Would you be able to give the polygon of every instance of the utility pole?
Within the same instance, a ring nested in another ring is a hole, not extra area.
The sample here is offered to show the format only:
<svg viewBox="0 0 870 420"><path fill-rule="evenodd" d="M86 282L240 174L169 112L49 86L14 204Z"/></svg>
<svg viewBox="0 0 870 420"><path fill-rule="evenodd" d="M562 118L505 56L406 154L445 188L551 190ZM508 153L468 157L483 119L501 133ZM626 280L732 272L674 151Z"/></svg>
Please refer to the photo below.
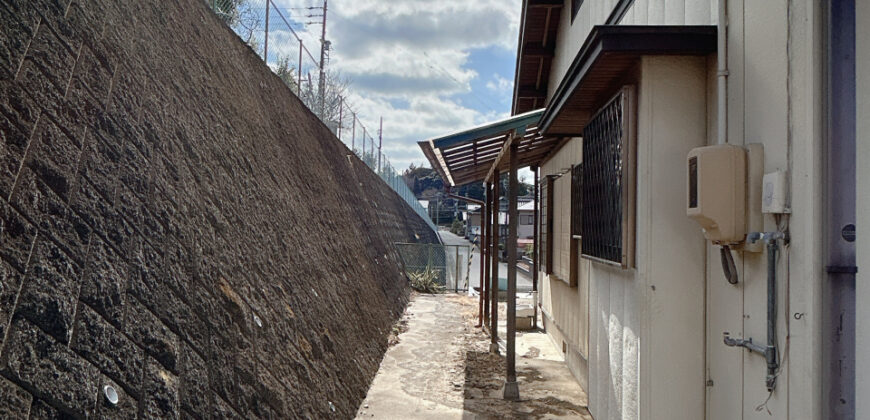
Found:
<svg viewBox="0 0 870 420"><path fill-rule="evenodd" d="M380 173L381 169L382 144L383 126L383 117L381 117L380 120L379 136L378 157L378 173Z"/></svg>
<svg viewBox="0 0 870 420"><path fill-rule="evenodd" d="M320 109L321 119L325 118L325 69L326 63L325 59L328 46L326 39L327 11L327 0L324 0L323 7L323 14L322 31L321 44L320 67L319 94L320 92Z"/></svg>

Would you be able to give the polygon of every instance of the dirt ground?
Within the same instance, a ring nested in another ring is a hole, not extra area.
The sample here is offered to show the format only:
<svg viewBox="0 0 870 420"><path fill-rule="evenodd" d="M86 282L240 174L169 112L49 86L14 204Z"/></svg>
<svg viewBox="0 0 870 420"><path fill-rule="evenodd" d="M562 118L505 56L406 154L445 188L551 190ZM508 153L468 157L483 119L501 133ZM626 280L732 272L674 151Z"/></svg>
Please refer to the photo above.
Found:
<svg viewBox="0 0 870 420"><path fill-rule="evenodd" d="M563 418L592 419L586 408L586 395L571 375L557 350L546 335L540 332L517 333L517 369L521 400L516 402L505 401L502 396L505 367L503 345L501 355L489 354L489 336L474 326L477 320L477 299L472 297L449 294L437 295L415 295L401 320L394 328L393 345L386 354L371 388L357 413L357 419L418 419Z"/></svg>

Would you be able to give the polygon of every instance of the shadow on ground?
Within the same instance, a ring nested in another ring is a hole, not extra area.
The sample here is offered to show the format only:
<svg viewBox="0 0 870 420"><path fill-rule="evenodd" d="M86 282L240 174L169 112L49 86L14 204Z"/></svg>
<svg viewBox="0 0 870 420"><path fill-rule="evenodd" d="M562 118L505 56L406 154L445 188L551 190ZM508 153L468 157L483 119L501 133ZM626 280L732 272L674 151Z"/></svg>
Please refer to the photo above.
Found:
<svg viewBox="0 0 870 420"><path fill-rule="evenodd" d="M555 397L550 391L539 389L538 385L542 385L544 380L539 369L529 366L518 366L517 373L520 386L521 398L518 402L507 401L502 398L505 363L505 356L477 351L467 351L465 362L464 407L463 419L494 418L515 418L534 419L554 417L591 418L586 407ZM551 363L555 365L560 362L538 361L538 363Z"/></svg>

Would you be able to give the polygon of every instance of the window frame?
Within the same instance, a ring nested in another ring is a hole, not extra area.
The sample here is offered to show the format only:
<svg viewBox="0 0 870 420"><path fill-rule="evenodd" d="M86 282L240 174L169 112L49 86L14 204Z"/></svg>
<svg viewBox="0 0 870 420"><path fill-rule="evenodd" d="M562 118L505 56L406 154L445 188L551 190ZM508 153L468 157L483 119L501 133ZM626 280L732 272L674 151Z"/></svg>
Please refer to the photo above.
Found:
<svg viewBox="0 0 870 420"><path fill-rule="evenodd" d="M625 85L599 108L589 121L593 121L606 111L614 101L622 100L621 142L622 146L620 156L622 164L621 185L619 201L622 211L620 239L621 241L620 260L616 261L595 255L588 255L581 246L581 258L608 265L629 269L635 267L635 256L636 194L637 184L636 179L637 117L637 90L635 85ZM591 169L587 159L592 153L586 153L587 137L584 135L583 174L583 180L589 179ZM588 189L593 188L584 183L583 188L584 196L588 194ZM587 215L585 213L591 206L582 205L584 221ZM584 224L583 231L590 226Z"/></svg>

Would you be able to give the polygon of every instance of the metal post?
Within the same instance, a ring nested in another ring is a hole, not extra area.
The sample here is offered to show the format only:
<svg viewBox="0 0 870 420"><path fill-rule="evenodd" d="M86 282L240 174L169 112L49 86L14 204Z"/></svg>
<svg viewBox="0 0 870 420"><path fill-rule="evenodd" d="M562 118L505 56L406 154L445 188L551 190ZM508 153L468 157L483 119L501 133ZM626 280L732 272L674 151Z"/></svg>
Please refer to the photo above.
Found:
<svg viewBox="0 0 870 420"><path fill-rule="evenodd" d="M516 336L516 298L517 264L518 190L518 153L519 139L510 143L509 172L508 237L506 241L506 246L508 254L507 293L507 309L506 368L507 372L503 397L507 400L519 400L519 391L516 376L515 356Z"/></svg>
<svg viewBox="0 0 870 420"><path fill-rule="evenodd" d="M534 180L533 207L533 253L532 251L533 281L533 328L537 329L538 299L538 278L539 274L538 253L538 249L540 245L539 240L539 207L540 202L539 197L539 174L537 166L532 166Z"/></svg>
<svg viewBox="0 0 870 420"><path fill-rule="evenodd" d="M343 97L339 97L339 109L338 130L338 134L337 136L339 140L340 142L341 140L342 123L343 117Z"/></svg>
<svg viewBox="0 0 870 420"><path fill-rule="evenodd" d="M299 41L299 59L297 71L298 79L297 91L298 89L297 96L302 99L302 76L303 54L304 47L303 42L300 38Z"/></svg>
<svg viewBox="0 0 870 420"><path fill-rule="evenodd" d="M352 112L352 144L351 151L355 150L355 135L356 121L356 117L355 113Z"/></svg>
<svg viewBox="0 0 870 420"><path fill-rule="evenodd" d="M378 172L380 172L381 168L382 145L383 125L383 117L381 117L380 120L379 136L378 155Z"/></svg>
<svg viewBox="0 0 870 420"><path fill-rule="evenodd" d="M459 253L459 247L458 244L455 248L456 269L456 273L454 277L455 281L454 286L454 292L458 294L458 288L460 273L460 269L461 265Z"/></svg>
<svg viewBox="0 0 870 420"><path fill-rule="evenodd" d="M491 337L490 352L495 354L499 354L498 341L498 305L499 283L499 222L498 218L499 214L500 176L499 170L495 169L493 176L493 192L491 200L492 206L492 221L490 233L491 239L491 282L490 293L491 297L490 320Z"/></svg>
<svg viewBox="0 0 870 420"><path fill-rule="evenodd" d="M479 302L479 319L478 326L483 327L488 319L488 309L489 309L487 296L488 266L487 247L488 249L487 234L486 236L488 222L489 206L488 200L489 194L489 185L487 182L484 186L484 204L481 205L480 224L480 232L478 240L478 246L480 257L480 265L479 288L480 297Z"/></svg>
<svg viewBox="0 0 870 420"><path fill-rule="evenodd" d="M325 120L325 65L326 67L325 58L327 45L326 38L327 8L327 0L324 0L323 9L322 34L321 41L320 73L319 87L320 101L320 118Z"/></svg>
<svg viewBox="0 0 870 420"><path fill-rule="evenodd" d="M362 142L362 158L364 163L366 163L365 155L366 153L365 147L366 141L366 131L365 126L361 125L363 129Z"/></svg>
<svg viewBox="0 0 870 420"><path fill-rule="evenodd" d="M264 62L268 63L268 42L269 30L270 6L271 0L266 0L265 20L265 24L264 47Z"/></svg>

